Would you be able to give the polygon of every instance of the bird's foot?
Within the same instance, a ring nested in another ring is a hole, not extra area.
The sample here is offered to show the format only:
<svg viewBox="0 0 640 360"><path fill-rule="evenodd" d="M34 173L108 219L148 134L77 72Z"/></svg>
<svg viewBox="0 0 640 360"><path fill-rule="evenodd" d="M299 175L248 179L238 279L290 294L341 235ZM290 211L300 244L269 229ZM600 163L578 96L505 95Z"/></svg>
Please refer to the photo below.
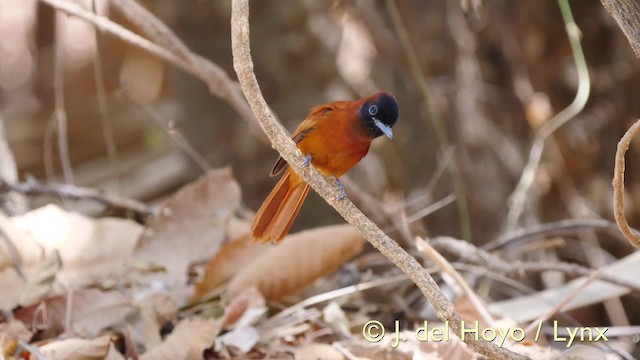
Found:
<svg viewBox="0 0 640 360"><path fill-rule="evenodd" d="M311 163L312 159L311 155L306 155L303 165L306 167L308 167Z"/></svg>
<svg viewBox="0 0 640 360"><path fill-rule="evenodd" d="M338 200L342 200L346 198L347 196L344 186L337 177L335 177L335 181L337 186L338 187L340 192L338 196Z"/></svg>

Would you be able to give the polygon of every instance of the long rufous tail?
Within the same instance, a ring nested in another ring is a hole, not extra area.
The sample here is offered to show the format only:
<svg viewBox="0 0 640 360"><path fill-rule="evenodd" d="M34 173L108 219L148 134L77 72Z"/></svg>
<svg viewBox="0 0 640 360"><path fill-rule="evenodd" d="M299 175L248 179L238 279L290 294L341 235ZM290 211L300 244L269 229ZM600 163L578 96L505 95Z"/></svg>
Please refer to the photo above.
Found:
<svg viewBox="0 0 640 360"><path fill-rule="evenodd" d="M309 185L297 174L288 168L286 172L275 186L258 211L253 221L251 229L251 233L254 239L259 242L270 242L279 243L288 233L309 191Z"/></svg>

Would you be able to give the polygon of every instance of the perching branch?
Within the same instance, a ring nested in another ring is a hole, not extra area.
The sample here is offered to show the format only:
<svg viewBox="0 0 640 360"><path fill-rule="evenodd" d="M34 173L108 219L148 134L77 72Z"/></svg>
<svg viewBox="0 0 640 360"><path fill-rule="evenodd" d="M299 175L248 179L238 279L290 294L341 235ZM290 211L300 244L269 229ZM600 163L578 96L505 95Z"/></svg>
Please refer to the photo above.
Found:
<svg viewBox="0 0 640 360"><path fill-rule="evenodd" d="M253 112L271 141L272 145L297 173L342 216L351 224L357 228L368 241L405 273L410 277L435 308L441 321L447 320L455 333L460 334L460 317L453 305L440 290L434 280L416 260L408 254L381 230L347 199L339 200L339 190L333 181L329 181L313 168L304 166L304 158L284 129L275 119L265 101L253 70L253 63L250 50L249 7L248 0L234 0L232 4L231 27L233 62L240 84ZM463 340L476 351L493 359L526 359L526 357L514 353L489 342L475 340L467 333Z"/></svg>
<svg viewBox="0 0 640 360"><path fill-rule="evenodd" d="M624 183L625 161L625 155L633 139L640 130L640 120L639 120L631 126L631 127L620 140L618 144L615 159L614 177L613 178L612 184L614 188L614 197L613 202L614 212L614 216L620 230L630 243L636 248L640 248L640 236L633 232L628 223L624 214Z"/></svg>

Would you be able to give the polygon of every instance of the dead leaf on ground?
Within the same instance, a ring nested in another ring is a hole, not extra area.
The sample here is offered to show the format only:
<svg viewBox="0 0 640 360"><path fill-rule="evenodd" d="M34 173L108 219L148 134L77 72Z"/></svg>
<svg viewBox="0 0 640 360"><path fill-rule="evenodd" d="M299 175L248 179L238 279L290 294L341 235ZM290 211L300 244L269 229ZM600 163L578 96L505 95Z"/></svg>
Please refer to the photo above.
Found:
<svg viewBox="0 0 640 360"><path fill-rule="evenodd" d="M301 232L287 237L282 243L269 249L253 261L232 278L227 287L227 295L231 298L235 297L243 290L253 286L257 287L267 300L278 300L302 290L319 278L335 270L346 261L361 252L364 240L360 234L353 226L346 224L325 227Z"/></svg>
<svg viewBox="0 0 640 360"><path fill-rule="evenodd" d="M52 342L40 347L41 352L52 360L101 360L105 359L112 360L125 359L115 349L111 344L110 336L104 336L94 339L86 339L74 338ZM36 360L40 358L32 354L29 359Z"/></svg>
<svg viewBox="0 0 640 360"><path fill-rule="evenodd" d="M34 333L27 329L24 323L17 320L13 319L0 324L0 359L15 359L16 353L20 350L19 347L20 343L28 343L31 339Z"/></svg>
<svg viewBox="0 0 640 360"><path fill-rule="evenodd" d="M294 356L296 360L320 359L335 360L342 360L346 358L342 353L332 346L328 344L318 343L311 343L299 348L294 351Z"/></svg>
<svg viewBox="0 0 640 360"><path fill-rule="evenodd" d="M204 262L217 252L223 242L227 239L226 230L229 222L240 203L241 189L234 179L230 167L211 171L204 176L180 189L165 205L158 216L149 221L134 255L144 261L164 267L167 273L159 278L168 287L173 288L187 284L187 271L190 265L196 262Z"/></svg>
<svg viewBox="0 0 640 360"><path fill-rule="evenodd" d="M250 287L232 299L230 303L225 307L222 324L222 329L227 330L232 328L238 324L248 323L253 324L256 322L247 322L244 318L246 312L250 309L261 309L262 314L266 312L266 303L264 298L260 292L254 287Z"/></svg>
<svg viewBox="0 0 640 360"><path fill-rule="evenodd" d="M72 298L68 302L67 295L57 296L44 300L42 304L21 309L16 314L16 318L28 324L40 324L44 318L46 335L54 337L63 332L67 313L67 305L71 303L70 317L71 329L75 335L88 338L97 336L103 330L121 323L130 315L137 311L137 307L133 305L128 297L117 291L111 291L105 292L94 289L83 289L71 293Z"/></svg>
<svg viewBox="0 0 640 360"><path fill-rule="evenodd" d="M34 272L33 274L28 275L26 284L20 294L18 304L23 307L27 307L37 303L48 295L51 290L57 274L61 266L61 261L57 251L54 251L46 257Z"/></svg>
<svg viewBox="0 0 640 360"><path fill-rule="evenodd" d="M7 322L0 323L0 338L3 341L7 341L19 339L25 342L29 342L33 334L32 332L28 330L23 322L14 319Z"/></svg>
<svg viewBox="0 0 640 360"><path fill-rule="evenodd" d="M10 311L17 306L21 294L25 283L14 268L7 268L0 271L0 295L0 310L9 312Z"/></svg>
<svg viewBox="0 0 640 360"><path fill-rule="evenodd" d="M68 286L79 287L100 283L126 273L126 265L130 262L134 247L142 230L140 225L130 220L110 218L93 219L77 213L67 211L55 205L51 204L11 219L17 228L29 234L34 241L45 250L46 255L58 250L63 266L57 275L57 279ZM39 261L32 256L23 259L26 267Z"/></svg>
<svg viewBox="0 0 640 360"><path fill-rule="evenodd" d="M260 244L254 242L249 234L247 233L238 239L225 244L211 259L207 265L202 280L196 284L194 292L191 301L194 302L201 299L214 290L228 281L243 268L245 267L262 252L266 250L268 245Z"/></svg>
<svg viewBox="0 0 640 360"><path fill-rule="evenodd" d="M198 360L202 359L204 350L212 346L217 326L213 320L197 317L185 319L178 323L171 334L167 336L163 343L151 349L140 356L140 360L166 360L183 359L187 360L191 359Z"/></svg>
<svg viewBox="0 0 640 360"><path fill-rule="evenodd" d="M252 326L241 326L243 327L238 327L216 338L216 351L220 351L223 346L231 346L238 349L243 354L249 352L260 340L260 333Z"/></svg>
<svg viewBox="0 0 640 360"><path fill-rule="evenodd" d="M178 314L178 308L174 301L166 294L152 294L135 303L140 307L140 318L134 323L135 330L134 337L136 342L142 343L148 350L161 344L162 342L161 329L163 325L169 321L176 321Z"/></svg>
<svg viewBox="0 0 640 360"><path fill-rule="evenodd" d="M26 232L18 228L12 219L0 212L0 234L2 246L0 246L0 269L16 266L14 256L18 256L24 267L37 263L43 256L43 250L39 244ZM16 254L12 254L12 250L15 250ZM12 246L14 249L7 248Z"/></svg>
<svg viewBox="0 0 640 360"><path fill-rule="evenodd" d="M264 316L268 310L263 297L255 287L251 287L240 294L225 308L225 312L222 323L222 329L232 329L216 339L215 351L221 351L223 346L232 346L244 354L250 351L261 339L261 335L258 330L254 327Z"/></svg>

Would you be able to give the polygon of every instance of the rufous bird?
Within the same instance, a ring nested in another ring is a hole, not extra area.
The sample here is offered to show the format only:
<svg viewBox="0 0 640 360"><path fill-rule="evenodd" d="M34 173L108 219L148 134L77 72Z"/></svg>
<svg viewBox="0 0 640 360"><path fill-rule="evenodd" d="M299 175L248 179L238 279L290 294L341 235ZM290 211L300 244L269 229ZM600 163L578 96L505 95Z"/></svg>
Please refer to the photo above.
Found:
<svg viewBox="0 0 640 360"><path fill-rule="evenodd" d="M394 96L387 92L379 92L371 96L353 101L337 101L314 107L292 135L292 140L296 143L298 148L305 156L305 165L312 165L325 176L333 176L341 190L340 199L346 196L344 189L338 178L352 168L366 155L373 140L382 135L393 138L392 126L397 122L399 108ZM270 242L278 243L287 235L311 187L289 167L259 209L252 224L251 233L256 242ZM271 172L271 177L279 174L287 164L281 156L276 162Z"/></svg>

